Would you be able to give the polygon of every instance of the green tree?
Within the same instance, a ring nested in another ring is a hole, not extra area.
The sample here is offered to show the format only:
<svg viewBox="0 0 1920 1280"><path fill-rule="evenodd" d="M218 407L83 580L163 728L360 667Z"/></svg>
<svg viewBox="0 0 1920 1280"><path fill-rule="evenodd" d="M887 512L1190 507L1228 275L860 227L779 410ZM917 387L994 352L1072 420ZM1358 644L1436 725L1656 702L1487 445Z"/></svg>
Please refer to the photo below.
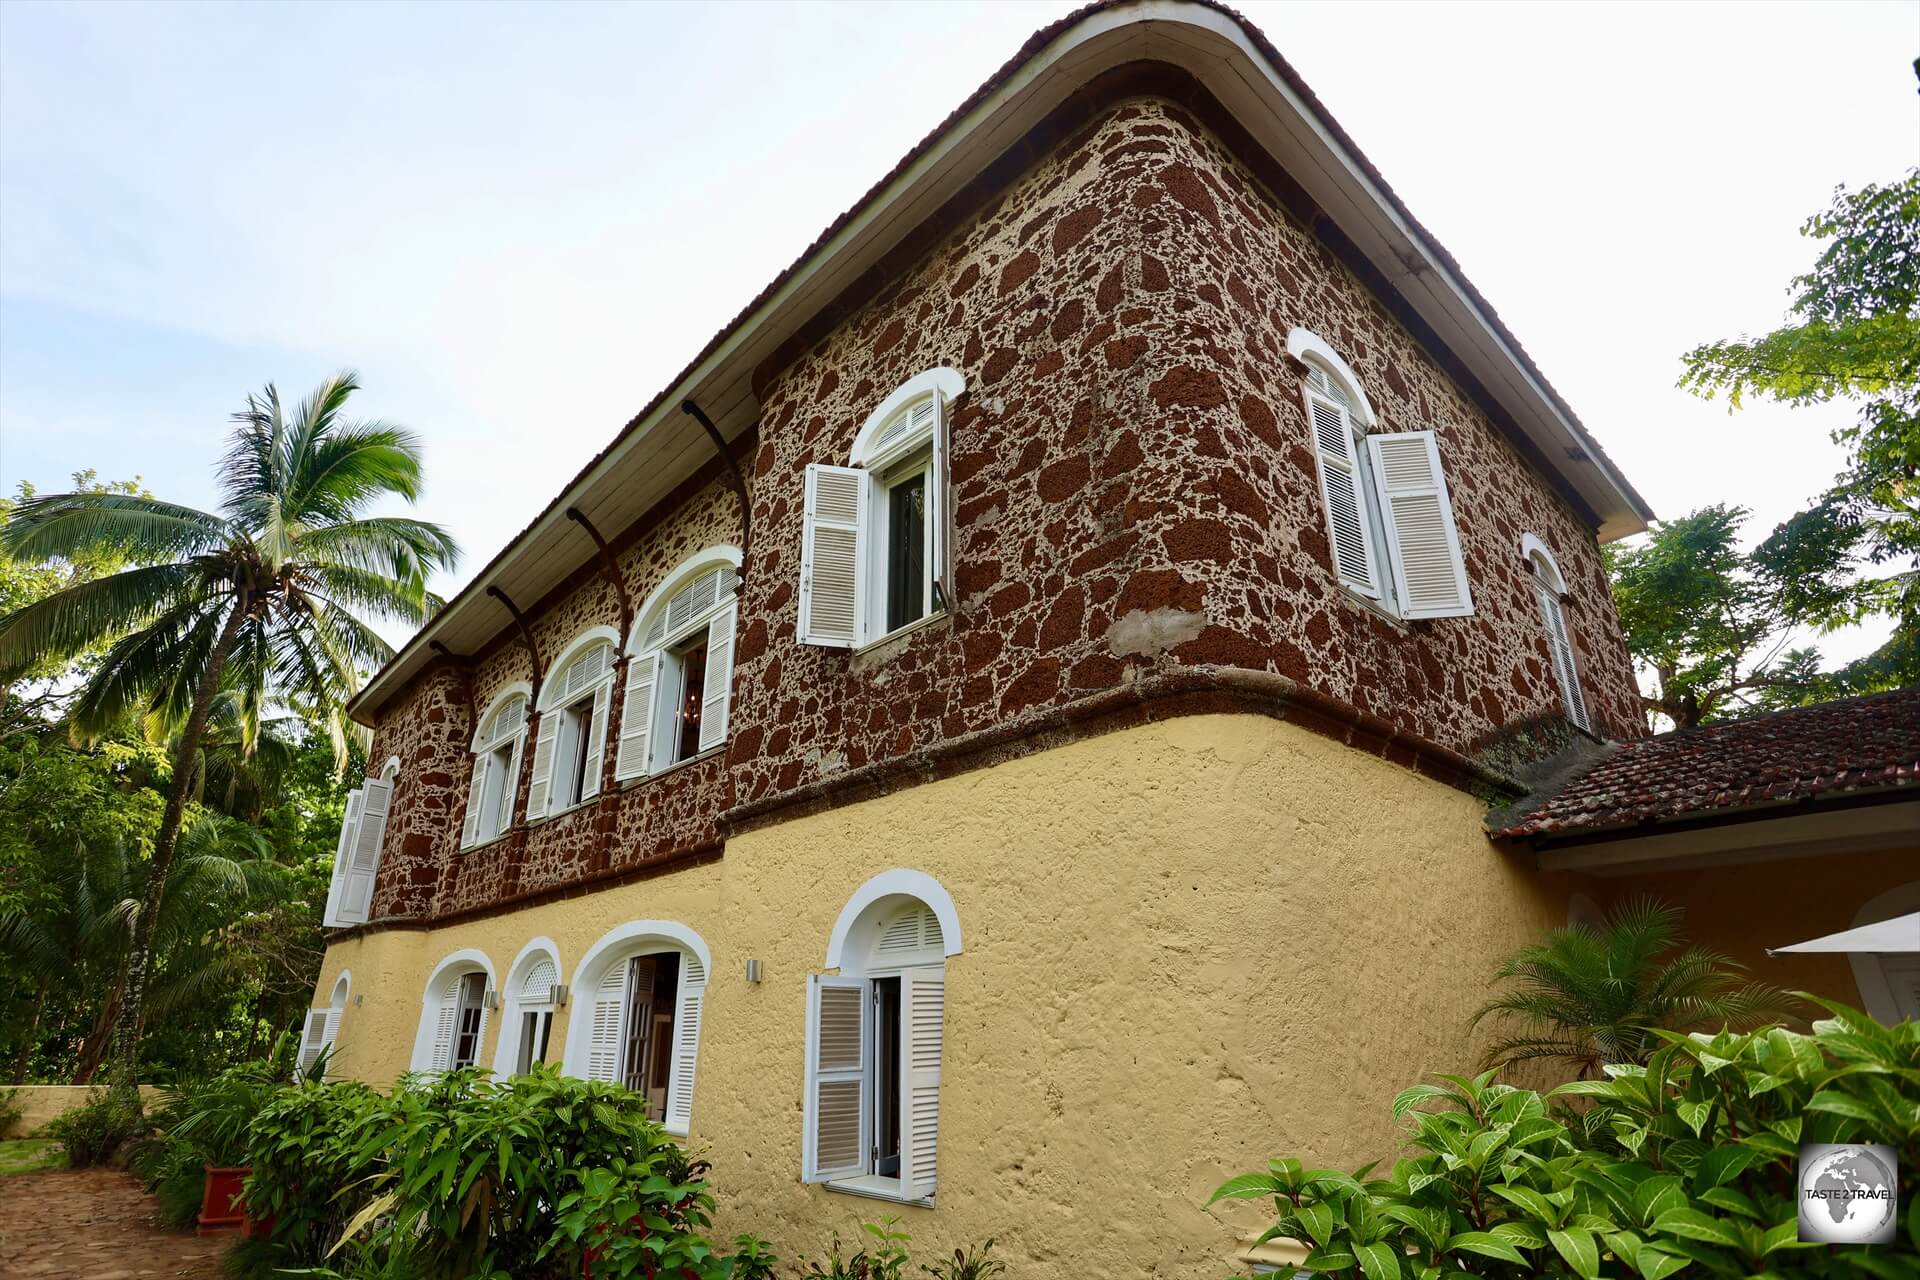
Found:
<svg viewBox="0 0 1920 1280"><path fill-rule="evenodd" d="M1617 608L1633 659L1654 678L1653 692L1642 694L1643 707L1655 729L1663 717L1679 730L1755 710L1800 703L1824 684L1819 655L1812 647L1788 648L1797 633L1782 599L1795 585L1771 560L1741 551L1737 537L1748 512L1743 508L1717 504L1657 525L1639 545L1615 544L1602 548Z"/></svg>
<svg viewBox="0 0 1920 1280"><path fill-rule="evenodd" d="M1795 1013L1795 1002L1785 993L1761 983L1741 982L1741 967L1718 953L1696 946L1679 950L1681 916L1677 910L1642 898L1611 911L1601 928L1579 922L1548 932L1544 939L1521 948L1501 962L1494 977L1512 986L1474 1014L1473 1024L1493 1015L1517 1027L1488 1047L1482 1065L1490 1068L1546 1059L1572 1064L1581 1079L1593 1077L1609 1064L1642 1064L1663 1043L1661 1033L1746 1027Z"/></svg>
<svg viewBox="0 0 1920 1280"><path fill-rule="evenodd" d="M1845 467L1826 491L1775 531L1755 552L1785 583L1778 603L1792 620L1831 628L1875 615L1894 617L1895 633L1879 650L1841 670L1813 692L1816 697L1897 687L1920 680L1920 168L1895 183L1837 190L1829 209L1808 219L1800 231L1825 245L1810 271L1793 279L1788 323L1760 336L1706 343L1685 354L1681 386L1708 399L1724 394L1734 410L1750 395L1792 405L1818 405L1845 398L1859 404L1854 422L1831 433L1848 454Z"/></svg>
<svg viewBox="0 0 1920 1280"><path fill-rule="evenodd" d="M234 416L236 431L218 472L223 497L220 515L139 495L84 493L30 496L16 505L0 535L0 547L16 559L38 562L117 553L140 565L66 588L0 619L0 673L17 672L109 642L107 651L68 709L74 731L85 738L109 732L131 715L145 715L175 728L171 777L129 949L124 1002L116 1020L116 1083L132 1089L157 908L166 886L207 722L224 687L242 707L242 734L252 742L264 709L297 704L345 750L344 707L364 669L384 662L392 653L367 618L423 623L440 602L426 590L428 575L457 559L453 540L436 525L409 518L364 514L386 497L416 500L421 486L420 450L413 434L389 423L349 421L344 409L359 383L342 372L288 412L271 384Z"/></svg>

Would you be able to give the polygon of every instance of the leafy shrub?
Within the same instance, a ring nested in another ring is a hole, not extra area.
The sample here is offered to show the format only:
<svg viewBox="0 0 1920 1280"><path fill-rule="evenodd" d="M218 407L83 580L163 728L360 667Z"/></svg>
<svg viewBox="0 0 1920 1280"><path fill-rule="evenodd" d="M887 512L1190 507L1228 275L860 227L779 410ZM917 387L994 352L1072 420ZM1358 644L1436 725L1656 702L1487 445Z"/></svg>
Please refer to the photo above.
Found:
<svg viewBox="0 0 1920 1280"><path fill-rule="evenodd" d="M728 1280L773 1280L775 1266L779 1260L766 1240L749 1234L743 1234L735 1238L735 1251L731 1259Z"/></svg>
<svg viewBox="0 0 1920 1280"><path fill-rule="evenodd" d="M1555 1109L1538 1093L1493 1083L1492 1073L1409 1088L1395 1100L1395 1114L1410 1121L1414 1156L1397 1161L1387 1178L1303 1168L1298 1160L1275 1160L1267 1172L1231 1178L1213 1198L1272 1198L1280 1216L1262 1240L1289 1236L1312 1246L1305 1266L1318 1273L1361 1280L1535 1276L1661 1280L1672 1274L1814 1278L1871 1275L1890 1280L1920 1276L1920 1211L1908 1205L1904 1246L1897 1250L1798 1244L1795 1164L1800 1143L1887 1142L1908 1170L1920 1160L1920 1022L1887 1028L1855 1010L1808 997L1834 1014L1805 1035L1777 1027L1745 1034L1661 1034L1665 1044L1643 1065L1610 1065L1606 1079L1577 1081L1554 1091Z"/></svg>
<svg viewBox="0 0 1920 1280"><path fill-rule="evenodd" d="M253 1168L243 1191L252 1218L271 1223L269 1242L246 1252L263 1256L259 1275L271 1275L275 1266L316 1266L323 1262L349 1221L369 1196L365 1182L377 1169L362 1152L368 1134L384 1124L390 1101L364 1084L351 1081L323 1083L311 1079L281 1088L264 1102L249 1125L248 1163ZM248 1258L234 1258L236 1267Z"/></svg>
<svg viewBox="0 0 1920 1280"><path fill-rule="evenodd" d="M898 1218L890 1218L878 1223L861 1223L861 1230L869 1239L850 1257L842 1257L843 1244L837 1231L832 1234L829 1257L824 1264L818 1261L810 1262L802 1275L804 1280L901 1280L909 1261L905 1246L910 1240L910 1234L896 1230Z"/></svg>
<svg viewBox="0 0 1920 1280"><path fill-rule="evenodd" d="M995 1240L990 1237L976 1250L955 1248L951 1259L943 1259L935 1265L922 1265L921 1271L935 1280L989 1280L1006 1272L1005 1264L990 1256Z"/></svg>
<svg viewBox="0 0 1920 1280"><path fill-rule="evenodd" d="M24 1117L24 1107L20 1099L20 1091L16 1088L0 1088L0 1135L5 1135Z"/></svg>
<svg viewBox="0 0 1920 1280"><path fill-rule="evenodd" d="M44 1131L64 1148L69 1165L76 1168L105 1164L112 1160L124 1143L142 1133L144 1121L137 1094L97 1089L90 1093L88 1101L48 1122Z"/></svg>

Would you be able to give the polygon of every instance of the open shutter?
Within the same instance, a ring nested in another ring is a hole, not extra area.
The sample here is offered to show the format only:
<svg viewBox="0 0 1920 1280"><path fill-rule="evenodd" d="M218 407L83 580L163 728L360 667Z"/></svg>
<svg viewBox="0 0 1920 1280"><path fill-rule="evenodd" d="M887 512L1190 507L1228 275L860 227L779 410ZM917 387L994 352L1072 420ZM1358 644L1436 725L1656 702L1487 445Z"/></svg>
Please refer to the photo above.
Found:
<svg viewBox="0 0 1920 1280"><path fill-rule="evenodd" d="M477 842L486 792L487 770L491 755L490 751L475 755L472 767L460 848L470 848Z"/></svg>
<svg viewBox="0 0 1920 1280"><path fill-rule="evenodd" d="M1369 436L1367 441L1401 613L1407 619L1470 616L1473 611L1466 571L1439 454L1436 434L1430 430Z"/></svg>
<svg viewBox="0 0 1920 1280"><path fill-rule="evenodd" d="M303 1078L318 1056L327 1038L326 1027L329 1011L321 1009L311 1009L307 1012L303 1030L298 1061L299 1070Z"/></svg>
<svg viewBox="0 0 1920 1280"><path fill-rule="evenodd" d="M656 695L661 658L660 652L653 651L630 659L626 680L622 726L616 761L616 779L624 779L642 776L650 770L652 730L656 713Z"/></svg>
<svg viewBox="0 0 1920 1280"><path fill-rule="evenodd" d="M860 1175L866 1169L868 1061L871 1048L867 1009L870 989L865 979L816 975L809 978L803 1142L803 1181L814 1182Z"/></svg>
<svg viewBox="0 0 1920 1280"><path fill-rule="evenodd" d="M545 815L550 792L557 735L563 716L559 709L540 713L526 816L529 823Z"/></svg>
<svg viewBox="0 0 1920 1280"><path fill-rule="evenodd" d="M907 970L902 974L901 1121L901 1153L900 1176L906 1198L927 1198L934 1194L939 1112L939 1091L944 1019L944 970L937 968Z"/></svg>
<svg viewBox="0 0 1920 1280"><path fill-rule="evenodd" d="M803 644L831 647L854 647L862 641L864 588L862 569L866 550L867 473L859 469L811 463L806 472L799 608L798 641Z"/></svg>
<svg viewBox="0 0 1920 1280"><path fill-rule="evenodd" d="M383 780L367 779L363 789L362 803L341 897L339 916L343 924L362 923L368 920L392 793L392 783Z"/></svg>
<svg viewBox="0 0 1920 1280"><path fill-rule="evenodd" d="M330 1054L337 1051L338 1033L344 1010L336 1007L330 1007L325 1014L323 1033L323 1046Z"/></svg>
<svg viewBox="0 0 1920 1280"><path fill-rule="evenodd" d="M602 980L594 995L590 1013L589 1043L586 1058L586 1079L616 1084L621 1078L621 1055L625 1009L627 1002L628 963L622 962L612 966Z"/></svg>
<svg viewBox="0 0 1920 1280"><path fill-rule="evenodd" d="M699 959L690 953L681 953L681 973L675 1017L670 1077L665 1109L664 1125L668 1132L683 1136L690 1132L691 1110L705 987L707 974Z"/></svg>
<svg viewBox="0 0 1920 1280"><path fill-rule="evenodd" d="M456 1032L463 975L455 973L441 991L435 1012L434 1036L429 1059L428 1071L445 1072L451 1068L453 1041Z"/></svg>
<svg viewBox="0 0 1920 1280"><path fill-rule="evenodd" d="M1585 703L1573 647L1565 622L1562 602L1552 587L1536 578L1535 587L1540 604L1555 676L1560 686L1568 718L1583 731L1592 732L1588 709Z"/></svg>
<svg viewBox="0 0 1920 1280"><path fill-rule="evenodd" d="M709 623L707 631L707 661L702 698L699 749L704 751L724 743L728 735L730 691L732 681L734 637L738 605L730 603L722 608Z"/></svg>
<svg viewBox="0 0 1920 1280"><path fill-rule="evenodd" d="M601 787L611 688L611 679L604 679L594 693L586 762L582 782L580 799L584 800L599 794Z"/></svg>
<svg viewBox="0 0 1920 1280"><path fill-rule="evenodd" d="M1319 463L1319 474L1334 567L1339 580L1355 591L1370 598L1379 598L1379 585L1360 484L1354 436L1347 408L1309 388L1306 397Z"/></svg>
<svg viewBox="0 0 1920 1280"><path fill-rule="evenodd" d="M354 844L354 836L361 810L364 790L357 788L348 794L341 832L337 844L329 890L323 915L323 926L336 927L342 924L339 914L348 866Z"/></svg>
<svg viewBox="0 0 1920 1280"><path fill-rule="evenodd" d="M936 390L933 397L934 416L928 489L931 499L931 509L928 514L933 536L933 554L930 568L935 577L938 605L951 614L957 612L957 599L954 586L956 573L955 550L955 509L951 479L951 445L945 392Z"/></svg>

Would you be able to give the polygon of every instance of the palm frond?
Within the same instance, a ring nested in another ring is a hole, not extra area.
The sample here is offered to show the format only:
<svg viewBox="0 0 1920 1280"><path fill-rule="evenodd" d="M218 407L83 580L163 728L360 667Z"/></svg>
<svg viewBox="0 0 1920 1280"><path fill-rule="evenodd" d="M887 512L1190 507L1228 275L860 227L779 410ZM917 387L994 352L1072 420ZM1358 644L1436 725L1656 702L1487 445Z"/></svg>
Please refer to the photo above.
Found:
<svg viewBox="0 0 1920 1280"><path fill-rule="evenodd" d="M181 691L192 686L209 657L229 603L223 597L188 599L159 617L143 629L127 635L110 647L92 678L78 692L68 710L72 732L82 741L95 740L120 726L128 716L156 714L173 720L183 716L191 695Z"/></svg>
<svg viewBox="0 0 1920 1280"><path fill-rule="evenodd" d="M212 551L224 544L231 534L225 522L217 516L186 506L130 494L79 492L24 497L14 505L0 531L0 548L16 559L32 562L114 553L142 563L177 560Z"/></svg>
<svg viewBox="0 0 1920 1280"><path fill-rule="evenodd" d="M197 593L203 587L198 574L190 566L165 564L123 571L70 586L0 618L0 674L22 672L47 661L64 661L144 626Z"/></svg>

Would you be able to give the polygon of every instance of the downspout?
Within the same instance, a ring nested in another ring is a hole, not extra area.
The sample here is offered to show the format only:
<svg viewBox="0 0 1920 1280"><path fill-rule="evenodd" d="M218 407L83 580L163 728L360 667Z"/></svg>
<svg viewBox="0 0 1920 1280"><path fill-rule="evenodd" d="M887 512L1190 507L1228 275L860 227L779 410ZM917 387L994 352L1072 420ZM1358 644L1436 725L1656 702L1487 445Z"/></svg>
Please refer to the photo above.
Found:
<svg viewBox="0 0 1920 1280"><path fill-rule="evenodd" d="M732 485L739 505L741 518L741 566L736 578L735 589L737 595L741 587L747 567L751 562L751 509L745 479L736 459L717 428L693 399L689 398L682 401L680 408L703 427L729 471Z"/></svg>

